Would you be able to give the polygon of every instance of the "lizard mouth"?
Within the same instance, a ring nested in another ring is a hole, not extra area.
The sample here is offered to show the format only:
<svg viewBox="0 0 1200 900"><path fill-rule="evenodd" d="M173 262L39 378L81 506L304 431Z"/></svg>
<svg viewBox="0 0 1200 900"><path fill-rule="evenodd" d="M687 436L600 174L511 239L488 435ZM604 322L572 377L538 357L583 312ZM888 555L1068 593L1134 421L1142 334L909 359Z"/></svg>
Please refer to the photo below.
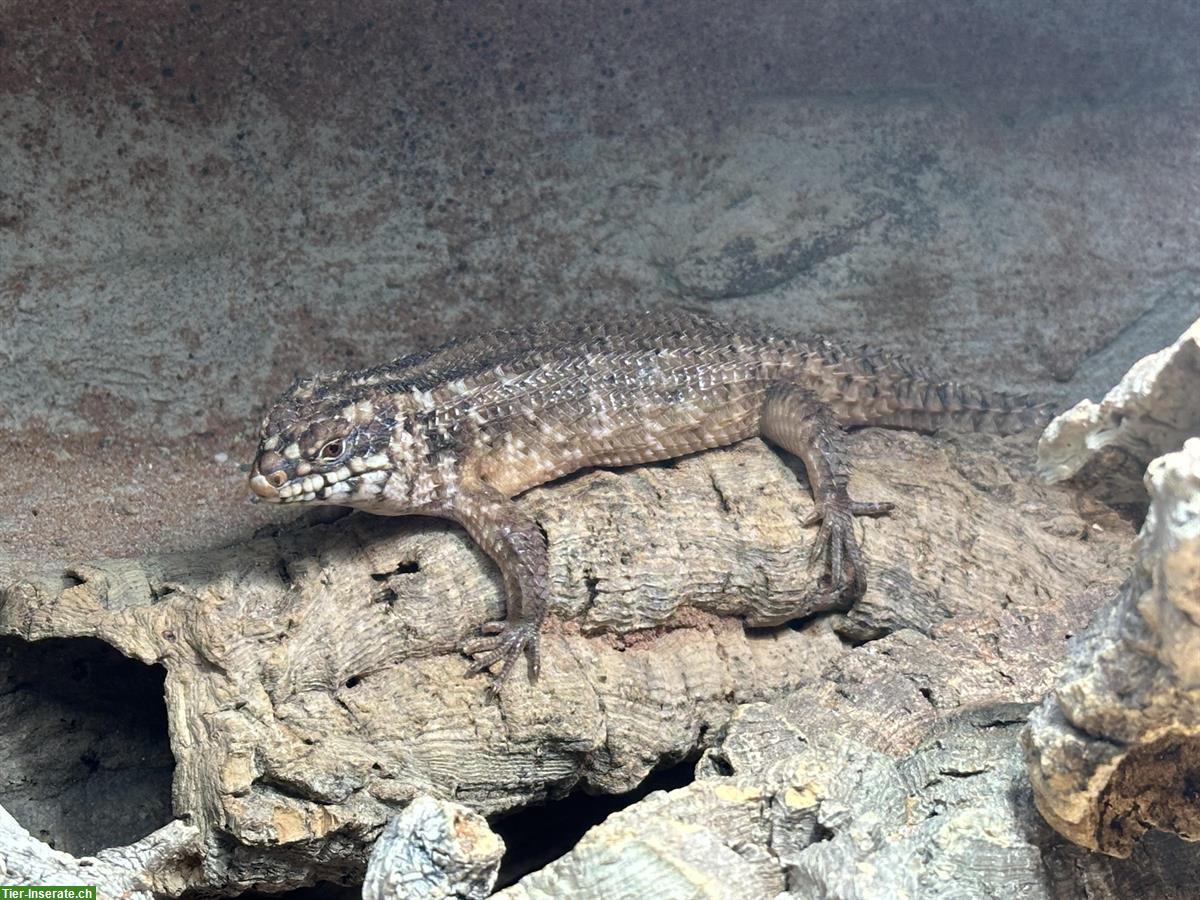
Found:
<svg viewBox="0 0 1200 900"><path fill-rule="evenodd" d="M331 462L321 471L312 471L314 462L306 460L296 460L281 454L261 451L251 470L248 486L260 501L276 503L326 503L351 505L379 497L393 469L390 457L384 453L345 457L340 463Z"/></svg>
<svg viewBox="0 0 1200 900"><path fill-rule="evenodd" d="M322 503L349 505L378 501L392 473L388 457L380 454L362 460L352 459L338 468L323 472L311 472L303 476L286 477L291 473L282 467L265 474L256 466L249 480L249 487L259 500L274 503Z"/></svg>
<svg viewBox="0 0 1200 900"><path fill-rule="evenodd" d="M257 473L249 479L249 488L261 500L277 503L292 503L326 501L335 502L339 499L348 499L354 490L356 478L347 467L336 470L292 478L276 486L267 476Z"/></svg>

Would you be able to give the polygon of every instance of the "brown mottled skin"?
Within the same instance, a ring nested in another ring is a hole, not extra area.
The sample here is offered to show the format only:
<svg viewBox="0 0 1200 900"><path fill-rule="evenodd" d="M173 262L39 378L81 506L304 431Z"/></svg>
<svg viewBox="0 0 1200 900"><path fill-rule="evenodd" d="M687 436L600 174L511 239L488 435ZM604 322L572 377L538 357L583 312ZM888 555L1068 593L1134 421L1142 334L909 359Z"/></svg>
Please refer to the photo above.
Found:
<svg viewBox="0 0 1200 900"><path fill-rule="evenodd" d="M821 523L813 553L827 564L826 591L859 596L865 585L864 567L853 529L854 515L883 515L891 504L854 502L847 493L848 466L839 446L843 428L874 425L928 431L944 427L1007 433L1047 421L1048 411L1027 401L927 379L887 353L845 351L820 338L774 334L754 326L675 313L638 316L606 323L553 323L463 339L374 368L297 380L262 422L262 442L251 473L251 488L262 498L282 502L346 505L383 515L422 514L457 520L498 565L507 589L507 618L482 625L483 635L463 644L476 672L501 663L497 684L502 683L526 649L536 678L539 631L547 606L548 570L546 536L511 498L534 487L588 466L623 466L671 458L760 435L803 460L817 506L809 524Z"/></svg>

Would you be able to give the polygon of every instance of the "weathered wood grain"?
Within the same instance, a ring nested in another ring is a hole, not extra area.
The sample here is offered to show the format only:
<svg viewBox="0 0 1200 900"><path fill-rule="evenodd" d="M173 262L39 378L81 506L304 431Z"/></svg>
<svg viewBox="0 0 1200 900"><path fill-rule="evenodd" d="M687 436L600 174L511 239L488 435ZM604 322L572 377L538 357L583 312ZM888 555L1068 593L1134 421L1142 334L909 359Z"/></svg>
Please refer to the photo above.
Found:
<svg viewBox="0 0 1200 900"><path fill-rule="evenodd" d="M825 612L799 624L749 630L743 623L810 611L817 573L807 563L809 496L797 474L758 440L659 466L587 474L530 493L520 501L550 536L554 620L544 643L542 680L491 700L455 647L479 623L503 612L499 576L466 536L441 522L353 516L271 530L227 548L169 557L73 563L69 567L7 565L0 632L25 637L97 636L131 657L164 665L171 748L176 760L173 810L199 828L205 859L197 882L224 891L264 882L278 887L361 872L371 844L388 818L421 792L492 815L576 790L628 791L655 768L711 748L741 704L774 701L803 689L811 720L850 718L840 738L885 754L910 751L941 718L975 704L1032 703L1053 684L1067 635L1081 628L1101 601L1115 593L1127 565L1128 528L1082 522L1068 492L1034 484L1027 461L1033 436L932 438L875 431L853 437L855 497L896 502L893 516L858 523L871 576L867 595L847 614Z"/></svg>

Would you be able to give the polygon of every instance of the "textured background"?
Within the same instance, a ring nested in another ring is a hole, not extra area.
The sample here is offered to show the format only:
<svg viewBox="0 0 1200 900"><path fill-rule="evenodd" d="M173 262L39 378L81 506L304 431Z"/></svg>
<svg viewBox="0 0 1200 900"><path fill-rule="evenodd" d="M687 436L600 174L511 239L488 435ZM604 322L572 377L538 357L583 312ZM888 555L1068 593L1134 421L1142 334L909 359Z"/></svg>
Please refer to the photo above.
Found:
<svg viewBox="0 0 1200 900"><path fill-rule="evenodd" d="M1005 0L847 0L486 2L30 2L0 1L0 572L26 570L13 557L82 559L172 549L191 551L244 539L272 513L247 504L243 473L261 408L297 373L380 361L456 334L553 314L603 316L664 301L892 347L957 377L1066 402L1103 391L1139 356L1170 342L1200 311L1196 249L1200 242L1200 7L1189 0ZM0 644L0 695L6 696L10 737L6 803L36 834L59 834L65 808L93 844L129 839L167 815L168 750L150 698L161 694L161 670L63 645L6 643ZM850 650L827 679L851 710L895 707L882 685L898 671L916 716L959 701L952 691L923 694L912 680L944 666L945 683L961 687L961 672L909 632L884 667L869 643ZM1059 645L1058 624L1086 616L1035 595L1028 621L1051 624L1020 647L1031 673L1014 669L1021 692L1050 670L1026 652ZM926 441L862 436L887 448L859 472L906 491L895 450ZM1006 496L1004 469L973 462L955 471L992 498ZM118 818L78 816L90 789L127 798ZM1138 858L1110 881L1117 896L1152 870ZM945 634L987 638L991 624L952 618ZM1009 636L1022 628L1020 598L996 614ZM1046 871L1085 871L1063 850ZM62 782L72 789L34 797L27 788ZM81 694L77 686L119 687L119 696ZM1063 529L1063 520L1029 513L1040 528ZM145 719L127 717L128 702L145 704ZM1054 602L1098 604L1088 592ZM50 756L22 757L32 744L55 752ZM804 696L802 712L826 709Z"/></svg>
<svg viewBox="0 0 1200 900"><path fill-rule="evenodd" d="M213 544L243 533L266 514L246 505L241 473L260 408L297 373L382 360L453 335L548 314L580 315L675 301L902 350L952 375L1068 401L1098 391L1140 354L1173 339L1199 307L1194 249L1200 236L1200 59L1194 48L1200 14L1191 2L843 2L768 0L736 12L728 2L420 3L0 2L0 454L9 461L0 509L0 553L118 553Z"/></svg>

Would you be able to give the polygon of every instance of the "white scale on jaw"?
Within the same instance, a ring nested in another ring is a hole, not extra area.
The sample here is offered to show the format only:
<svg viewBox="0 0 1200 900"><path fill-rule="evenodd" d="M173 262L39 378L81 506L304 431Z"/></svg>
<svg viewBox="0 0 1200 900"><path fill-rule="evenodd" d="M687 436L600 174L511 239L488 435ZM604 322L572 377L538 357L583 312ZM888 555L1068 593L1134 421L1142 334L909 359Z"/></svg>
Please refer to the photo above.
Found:
<svg viewBox="0 0 1200 900"><path fill-rule="evenodd" d="M354 475L361 475L361 482L374 488L370 493L378 493L378 484L386 478L387 474L384 470L390 466L390 460L386 454L376 454L363 458L351 458L346 464L331 472L310 474L286 484L278 489L278 495L281 500L297 498L306 501L317 499L317 492L327 489L323 498L337 494L350 493L351 486L344 483Z"/></svg>

